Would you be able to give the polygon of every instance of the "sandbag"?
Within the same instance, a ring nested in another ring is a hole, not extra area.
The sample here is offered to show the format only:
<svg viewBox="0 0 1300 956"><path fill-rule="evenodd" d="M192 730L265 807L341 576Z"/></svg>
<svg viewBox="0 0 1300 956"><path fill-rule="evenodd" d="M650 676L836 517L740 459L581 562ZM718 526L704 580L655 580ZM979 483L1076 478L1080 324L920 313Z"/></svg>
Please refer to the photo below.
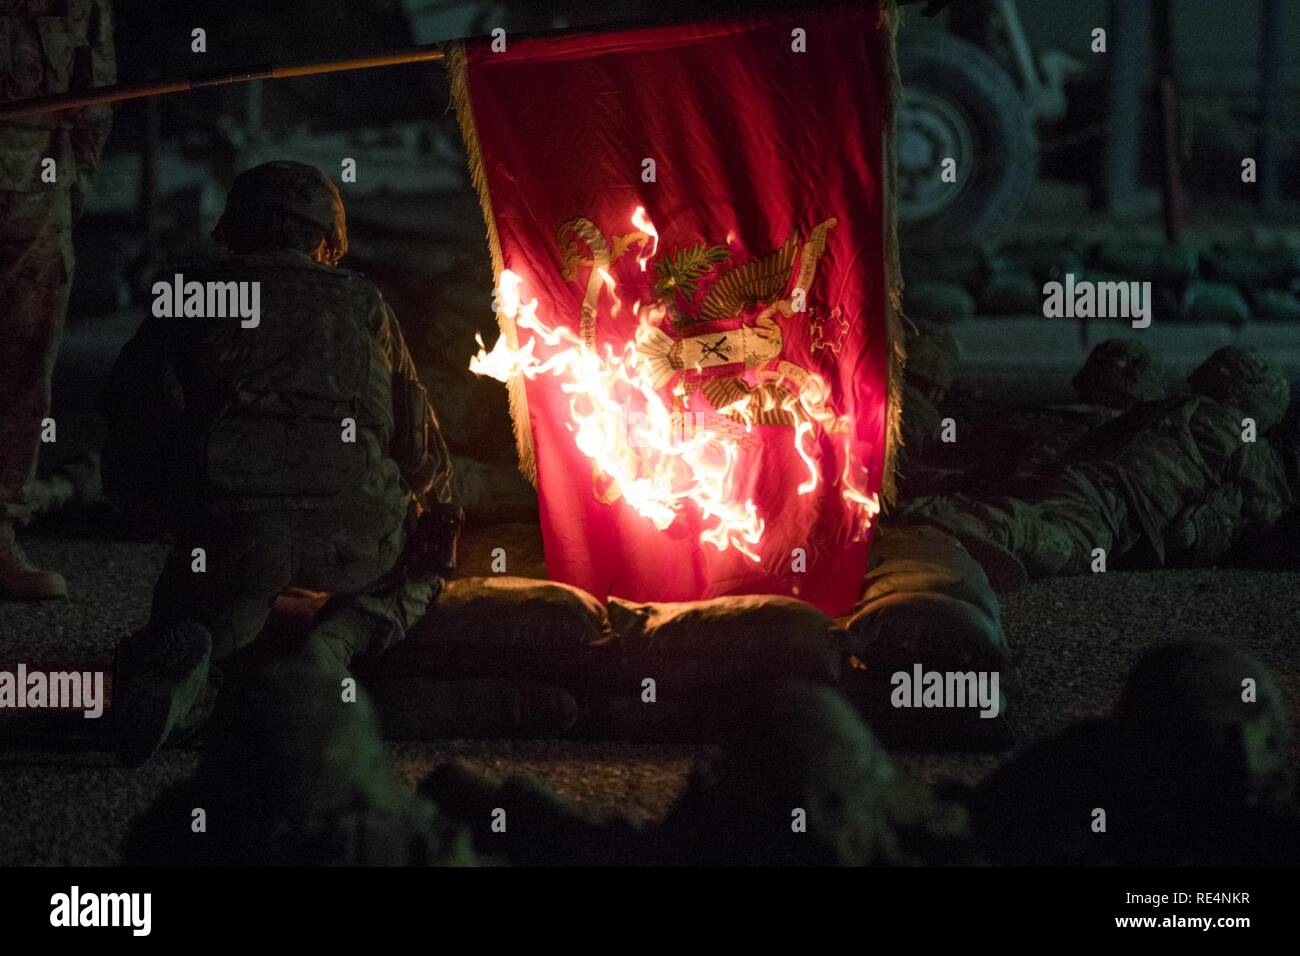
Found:
<svg viewBox="0 0 1300 956"><path fill-rule="evenodd" d="M1007 715L1007 692L1013 687L1013 668L1002 627L1000 606L981 567L954 538L926 526L892 528L878 527L873 542L873 562L866 575L864 593L853 613L836 621L854 658L844 677L844 690L862 711L875 731L894 745L954 748L1001 749L1015 741ZM911 683L918 664L924 672L984 674L991 691L991 674L998 674L997 716L984 718L976 707L896 707L893 701L897 674L906 674Z"/></svg>
<svg viewBox="0 0 1300 956"><path fill-rule="evenodd" d="M1283 289L1288 288L1293 280L1300 276L1300 250L1282 246L1253 247L1248 245L1237 246L1219 243L1204 251L1201 256L1202 273L1209 279L1248 288L1265 287Z"/></svg>
<svg viewBox="0 0 1300 956"><path fill-rule="evenodd" d="M969 603L1000 624L1000 604L981 567L966 551L956 539L932 527L880 525L873 534L871 561L864 582L863 596L849 619L865 625L864 612L887 601L893 596L932 593Z"/></svg>
<svg viewBox="0 0 1300 956"><path fill-rule="evenodd" d="M1189 285L1182 299L1181 310L1184 318L1193 321L1215 322L1239 325L1248 318L1250 310L1241 293L1235 285L1219 282L1196 281Z"/></svg>
<svg viewBox="0 0 1300 956"><path fill-rule="evenodd" d="M1187 283L1195 276L1198 268L1198 253L1194 247L1179 243L1165 243L1131 240L1111 240L1100 245L1094 250L1093 263L1101 271L1117 273L1131 280L1141 280L1178 285Z"/></svg>
<svg viewBox="0 0 1300 956"><path fill-rule="evenodd" d="M452 581L406 638L377 659L357 662L359 675L369 678L392 676L505 678L535 680L567 686L580 682L590 667L600 668L594 661L607 628L603 607L590 595L570 585L504 576L467 578Z"/></svg>
<svg viewBox="0 0 1300 956"><path fill-rule="evenodd" d="M836 683L840 674L841 653L830 633L830 619L807 602L783 596L731 596L695 602L636 604L612 597L606 610L629 690L641 687L643 679L654 679L657 697L669 698L695 694L734 683L778 679Z"/></svg>
<svg viewBox="0 0 1300 956"><path fill-rule="evenodd" d="M1287 321L1300 321L1300 298L1291 292L1271 289L1255 290L1250 297L1252 313L1257 318Z"/></svg>

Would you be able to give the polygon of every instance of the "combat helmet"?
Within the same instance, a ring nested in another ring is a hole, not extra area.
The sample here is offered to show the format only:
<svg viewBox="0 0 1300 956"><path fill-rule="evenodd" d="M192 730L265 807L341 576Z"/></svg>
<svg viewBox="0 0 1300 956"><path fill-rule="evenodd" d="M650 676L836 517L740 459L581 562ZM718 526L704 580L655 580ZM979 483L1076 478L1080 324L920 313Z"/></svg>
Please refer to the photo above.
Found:
<svg viewBox="0 0 1300 956"><path fill-rule="evenodd" d="M1120 722L1160 748L1168 785L1177 787L1188 781L1177 779L1184 775L1201 788L1213 787L1217 796L1240 808L1288 800L1293 785L1289 764L1291 728L1282 695L1270 670L1249 654L1231 645L1199 640L1175 642L1149 651L1129 674L1115 713Z"/></svg>
<svg viewBox="0 0 1300 956"><path fill-rule="evenodd" d="M279 217L313 226L324 234L328 252L326 262L336 265L348 248L345 210L338 189L330 179L313 166L293 161L271 161L247 170L237 176L229 193L224 211L212 234L214 240L229 248L237 249L249 245L249 236L267 236Z"/></svg>
<svg viewBox="0 0 1300 956"><path fill-rule="evenodd" d="M1235 346L1226 346L1216 351L1190 374L1188 381L1193 391L1239 409L1254 418L1260 431L1266 431L1283 419L1290 402L1290 384L1275 367L1255 351Z"/></svg>
<svg viewBox="0 0 1300 956"><path fill-rule="evenodd" d="M1165 369L1155 354L1142 343L1130 338L1112 338L1099 343L1093 348L1083 366L1073 379L1072 384L1081 401L1091 405L1099 405L1125 411L1138 402L1159 400L1167 396L1167 382Z"/></svg>
<svg viewBox="0 0 1300 956"><path fill-rule="evenodd" d="M225 700L225 709L215 717L209 743L192 784L195 803L227 821L223 847L212 849L239 863L348 864L472 863L467 831L410 790L398 779L385 749L373 707L365 691L357 688L354 699L338 675L287 659L242 674Z"/></svg>

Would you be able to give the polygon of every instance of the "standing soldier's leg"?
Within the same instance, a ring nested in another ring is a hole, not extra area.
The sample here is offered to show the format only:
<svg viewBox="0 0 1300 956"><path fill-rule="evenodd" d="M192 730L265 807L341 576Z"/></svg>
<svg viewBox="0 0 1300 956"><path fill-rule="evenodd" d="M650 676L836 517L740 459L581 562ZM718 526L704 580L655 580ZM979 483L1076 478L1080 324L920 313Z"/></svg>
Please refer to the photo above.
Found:
<svg viewBox="0 0 1300 956"><path fill-rule="evenodd" d="M34 474L44 423L49 414L51 379L66 310L71 277L70 198L65 188L39 192L0 192L0 599L46 599L67 596L66 583L59 573L36 568L28 561L16 542L13 525L28 514L25 488Z"/></svg>

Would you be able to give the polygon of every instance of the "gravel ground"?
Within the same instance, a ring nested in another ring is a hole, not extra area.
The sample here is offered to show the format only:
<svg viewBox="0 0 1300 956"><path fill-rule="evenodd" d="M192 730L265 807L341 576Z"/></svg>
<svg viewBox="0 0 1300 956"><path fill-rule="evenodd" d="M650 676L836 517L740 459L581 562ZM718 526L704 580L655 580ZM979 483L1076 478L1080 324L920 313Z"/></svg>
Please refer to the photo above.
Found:
<svg viewBox="0 0 1300 956"><path fill-rule="evenodd" d="M1300 708L1300 574L1228 570L1108 573L1038 582L1004 601L1004 626L1019 667L1018 696L1010 702L1024 743L1054 732L1074 720L1106 712L1116 699L1124 674L1147 647L1179 638L1208 637L1236 642L1256 654L1276 671L1294 715ZM166 751L140 771L120 770L106 753L54 736L18 751L6 737L13 726L0 719L0 864L112 864L129 824L158 793L194 770L196 751ZM50 668L108 668L115 641L146 619L150 590L167 548L164 544L48 534L24 539L34 560L65 572L73 595L68 602L38 605L0 603L0 669L22 663ZM411 785L451 756L500 775L527 774L592 807L650 820L662 815L680 791L700 747L560 741L447 741L391 745L398 772ZM95 389L116 349L133 329L139 315L127 313L70 328L56 372L55 411L60 427L59 453L43 456L44 468L80 450L99 447L101 427L93 412ZM974 784L1003 758L993 754L897 754L898 763L922 780L954 778ZM1069 388L1059 375L1026 369L1011 377L1003 370L988 385L999 394L1025 401L1058 401ZM66 728L84 735L90 722L78 719Z"/></svg>
<svg viewBox="0 0 1300 956"><path fill-rule="evenodd" d="M1199 637L1232 640L1249 649L1277 671L1294 714L1300 694L1300 655L1293 637L1300 629L1300 574L1228 570L1197 570L1107 574L1038 582L1005 601L1005 626L1020 669L1019 696L1011 702L1025 742L1054 732L1073 720L1102 713L1114 703L1125 672L1147 647L1173 639ZM158 792L193 771L196 751L168 751L140 771L117 769L105 753L50 740L43 749L0 747L0 864L111 864L128 826ZM42 605L0 604L0 661L3 665L108 667L115 639L145 619L151 582L166 551L162 544L46 537L27 541L35 560L65 570L72 590L71 601ZM454 756L499 775L527 774L592 807L650 820L662 815L679 792L701 747L559 741L448 741L391 745L398 772L412 786L433 767ZM928 782L947 776L974 783L1004 758L988 754L898 754L904 768Z"/></svg>

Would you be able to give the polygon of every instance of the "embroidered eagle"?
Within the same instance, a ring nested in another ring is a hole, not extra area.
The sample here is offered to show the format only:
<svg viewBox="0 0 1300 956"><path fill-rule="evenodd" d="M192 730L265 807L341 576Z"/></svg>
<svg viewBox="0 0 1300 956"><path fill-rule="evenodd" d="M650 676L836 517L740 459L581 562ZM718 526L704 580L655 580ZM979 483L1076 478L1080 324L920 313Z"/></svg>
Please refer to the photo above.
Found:
<svg viewBox="0 0 1300 956"><path fill-rule="evenodd" d="M752 370L780 357L782 349L781 330L775 319L778 312L786 318L803 309L803 302L794 303L795 290L805 297L815 275L817 262L825 248L827 232L838 223L833 217L817 225L803 244L794 231L778 249L722 272L690 314L698 281L722 259L713 247L696 244L656 263L655 293L667 301L674 326L681 331L697 324L733 319L759 307L757 319L735 331L691 334L676 338L659 328L642 329L638 334L637 351L649 362L654 387L662 387L687 370L738 364ZM697 387L720 413L740 423L795 426L802 416L797 395L775 380L750 385L738 376L708 377ZM790 296L783 296L790 284L796 261L800 264Z"/></svg>

